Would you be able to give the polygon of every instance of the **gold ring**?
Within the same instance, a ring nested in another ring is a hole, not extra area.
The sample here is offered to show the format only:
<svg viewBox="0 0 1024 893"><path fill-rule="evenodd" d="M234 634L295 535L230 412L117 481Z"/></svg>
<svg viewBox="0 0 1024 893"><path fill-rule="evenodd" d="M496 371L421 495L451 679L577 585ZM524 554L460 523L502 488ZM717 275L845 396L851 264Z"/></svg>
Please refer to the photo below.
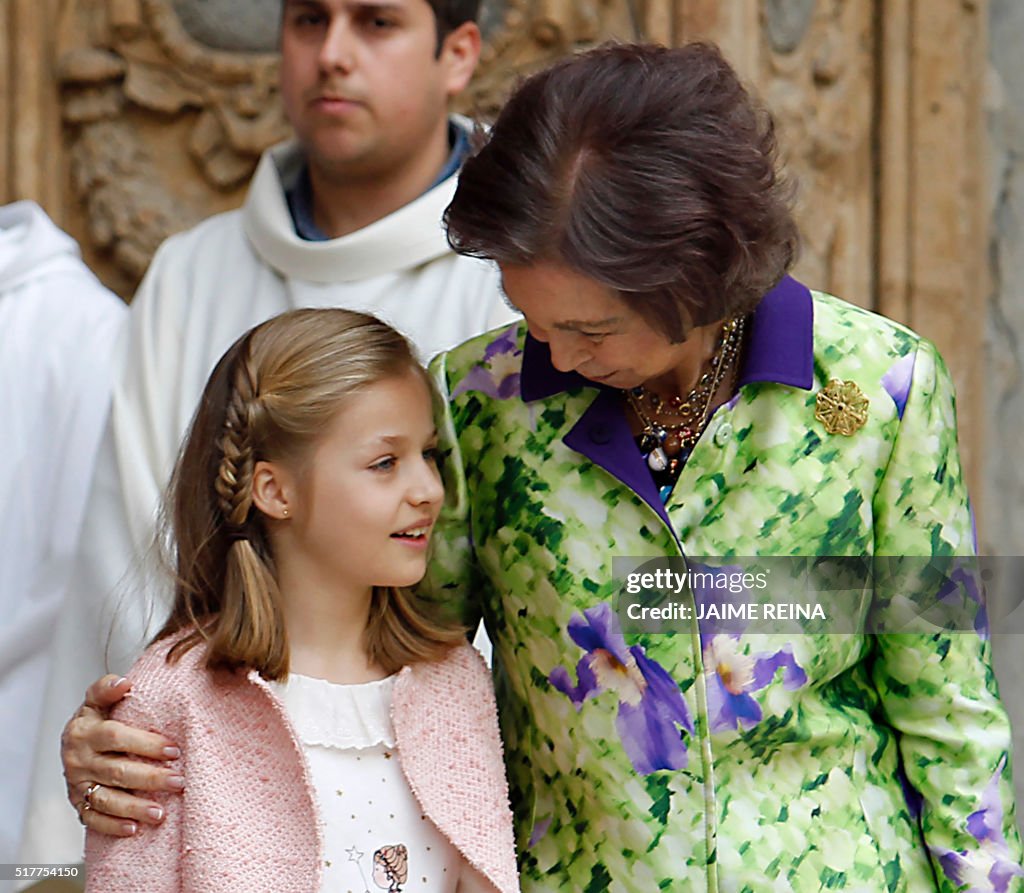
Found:
<svg viewBox="0 0 1024 893"><path fill-rule="evenodd" d="M98 782L90 785L89 786L84 794L83 801L89 808L94 808L91 799L95 793L101 786Z"/></svg>
<svg viewBox="0 0 1024 893"><path fill-rule="evenodd" d="M77 806L76 809L81 824L85 826L85 816L86 812L92 810L92 806L83 799Z"/></svg>

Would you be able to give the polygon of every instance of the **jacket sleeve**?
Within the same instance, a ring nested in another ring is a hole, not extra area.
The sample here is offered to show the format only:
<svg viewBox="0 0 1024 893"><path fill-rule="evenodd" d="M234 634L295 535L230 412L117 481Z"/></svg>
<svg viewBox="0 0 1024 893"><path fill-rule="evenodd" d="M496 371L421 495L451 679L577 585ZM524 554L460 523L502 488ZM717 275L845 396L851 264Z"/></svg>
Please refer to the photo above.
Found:
<svg viewBox="0 0 1024 893"><path fill-rule="evenodd" d="M470 595L477 590L477 573L473 554L470 507L462 451L458 438L451 402L447 368L447 353L442 353L431 362L430 369L441 396L438 414L439 450L445 489L445 503L434 531L427 573L417 590L421 595L445 607L472 631L479 625L480 608Z"/></svg>
<svg viewBox="0 0 1024 893"><path fill-rule="evenodd" d="M156 827L140 823L134 836L125 838L113 837L91 831L87 832L85 853L86 893L177 893L182 889L180 857L183 850L183 795L157 794L149 796L164 808L164 820ZM173 719L175 711L171 705L153 705L139 703L144 699L134 695L127 699L117 711L115 718L134 726L150 729L162 728L179 740L183 740L181 724Z"/></svg>
<svg viewBox="0 0 1024 893"><path fill-rule="evenodd" d="M893 451L875 494L875 552L881 572L876 576L876 620L878 629L872 673L889 724L897 731L903 766L910 786L908 801L919 820L940 890L951 893L968 885L971 890L1016 891L1024 889L1021 844L1014 814L1009 721L998 695L987 628L964 622L964 614L933 611L940 602L935 588L950 576L952 556L974 556L975 548L971 515L957 449L953 386L943 361L929 342L922 342L917 349L911 382ZM921 608L917 623L906 624L908 602ZM983 593L974 589L976 617L984 619Z"/></svg>

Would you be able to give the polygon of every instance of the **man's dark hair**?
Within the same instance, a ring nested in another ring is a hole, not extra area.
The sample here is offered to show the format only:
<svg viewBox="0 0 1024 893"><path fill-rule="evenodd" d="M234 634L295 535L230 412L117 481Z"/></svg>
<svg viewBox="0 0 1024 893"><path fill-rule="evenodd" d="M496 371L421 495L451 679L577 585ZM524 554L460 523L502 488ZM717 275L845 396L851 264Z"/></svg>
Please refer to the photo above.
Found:
<svg viewBox="0 0 1024 893"><path fill-rule="evenodd" d="M799 240L790 209L791 191L778 173L773 120L751 97L715 45L694 43L678 48L612 44L565 59L523 81L502 110L485 144L464 166L454 198L445 215L450 243L457 252L515 265L555 262L610 287L674 343L685 339L688 329L749 311L783 277L795 259Z"/></svg>
<svg viewBox="0 0 1024 893"><path fill-rule="evenodd" d="M435 54L439 56L445 38L453 31L467 21L474 22L478 19L481 0L427 0L433 11L435 16L437 39Z"/></svg>

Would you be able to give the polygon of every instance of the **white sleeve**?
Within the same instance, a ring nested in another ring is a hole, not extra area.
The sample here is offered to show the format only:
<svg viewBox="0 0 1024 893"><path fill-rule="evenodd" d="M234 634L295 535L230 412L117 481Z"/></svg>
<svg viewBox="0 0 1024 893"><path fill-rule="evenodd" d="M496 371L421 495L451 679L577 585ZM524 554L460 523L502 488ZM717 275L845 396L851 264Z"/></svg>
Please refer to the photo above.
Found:
<svg viewBox="0 0 1024 893"><path fill-rule="evenodd" d="M35 277L0 299L8 302L0 330L0 404L3 408L0 444L0 502L6 511L0 521L0 703L4 717L17 722L17 735L10 728L0 741L0 783L5 809L0 817L0 862L14 863L21 836L35 756L40 745L39 724L55 620L70 579L75 545L82 519L98 443L108 413L119 339L127 314L123 303L101 286L79 261L69 254L40 266Z"/></svg>

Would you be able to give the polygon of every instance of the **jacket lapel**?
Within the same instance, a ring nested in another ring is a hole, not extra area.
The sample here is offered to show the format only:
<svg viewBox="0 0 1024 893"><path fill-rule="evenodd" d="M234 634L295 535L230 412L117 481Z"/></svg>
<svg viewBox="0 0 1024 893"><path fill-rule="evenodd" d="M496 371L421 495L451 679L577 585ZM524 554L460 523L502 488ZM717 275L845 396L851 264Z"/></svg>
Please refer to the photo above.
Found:
<svg viewBox="0 0 1024 893"><path fill-rule="evenodd" d="M563 440L568 447L583 455L617 479L643 499L659 516L675 536L671 523L653 480L634 441L617 391L603 388Z"/></svg>
<svg viewBox="0 0 1024 893"><path fill-rule="evenodd" d="M514 837L496 708L490 673L480 654L468 645L454 649L446 659L403 668L395 682L391 711L402 770L422 810L482 877L500 893L518 893Z"/></svg>

